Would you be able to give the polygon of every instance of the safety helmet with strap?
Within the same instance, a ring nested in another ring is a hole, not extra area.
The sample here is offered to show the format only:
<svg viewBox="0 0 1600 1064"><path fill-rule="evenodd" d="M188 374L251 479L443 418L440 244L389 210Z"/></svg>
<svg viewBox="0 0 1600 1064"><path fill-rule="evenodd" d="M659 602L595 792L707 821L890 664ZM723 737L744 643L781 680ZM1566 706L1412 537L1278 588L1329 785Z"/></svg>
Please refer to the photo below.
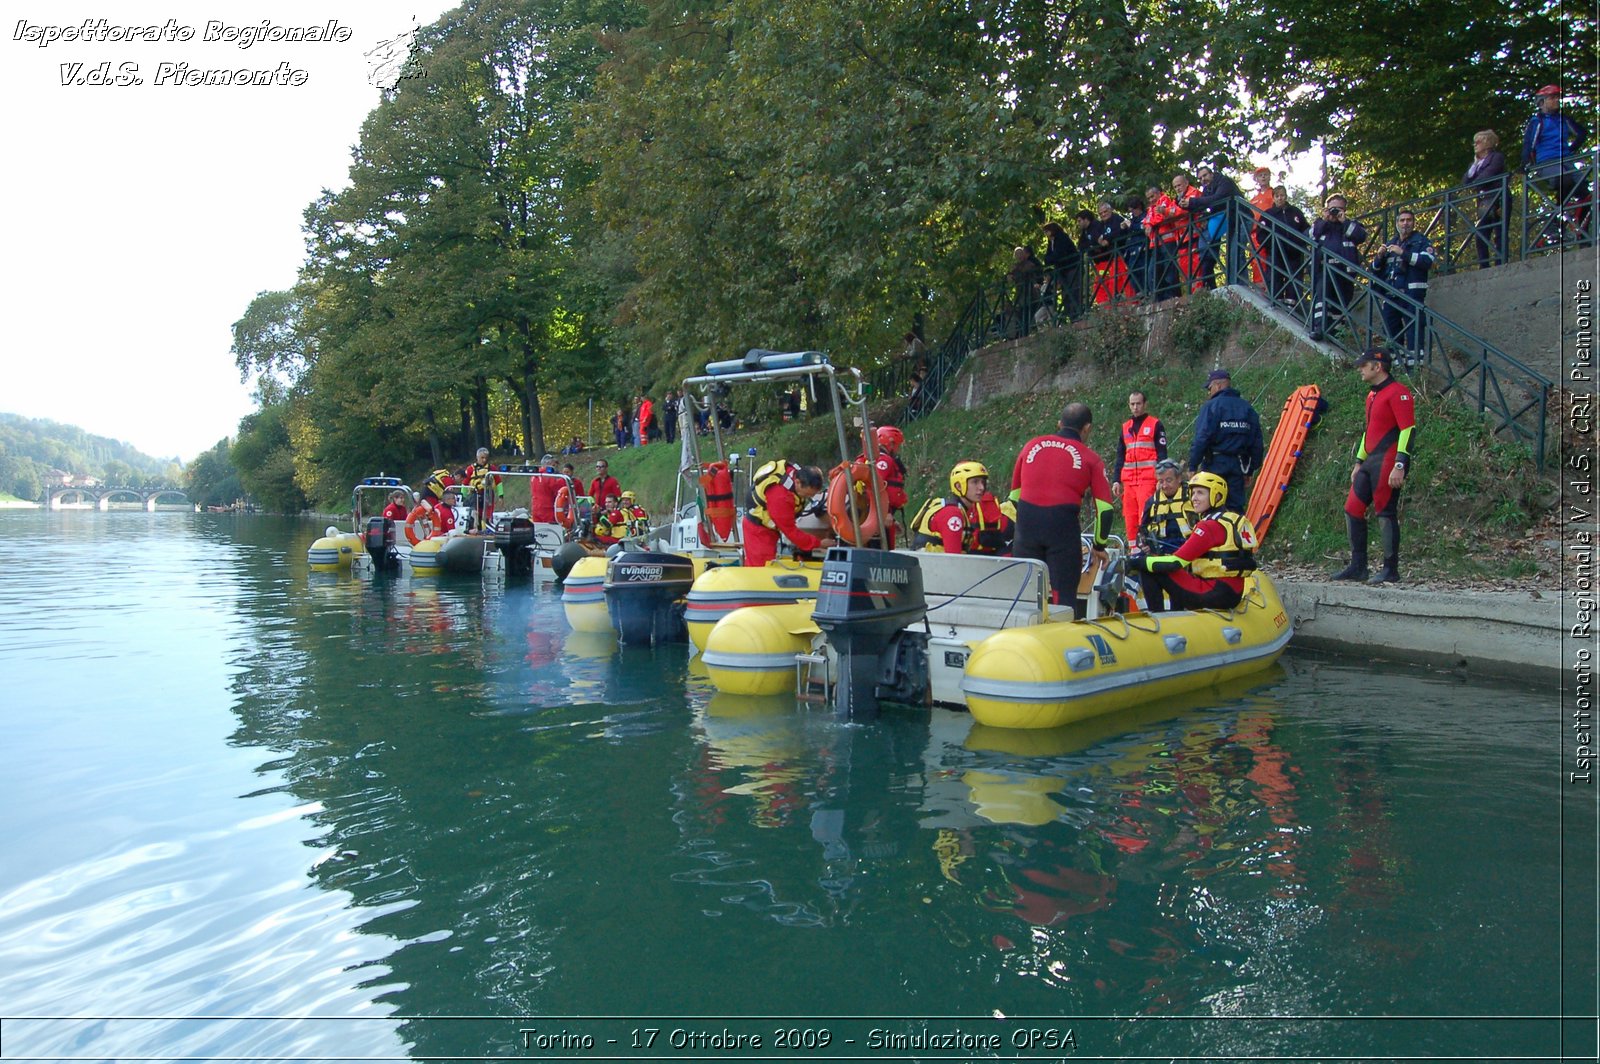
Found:
<svg viewBox="0 0 1600 1064"><path fill-rule="evenodd" d="M964 499L969 481L976 477L989 478L989 472L983 464L975 461L967 460L956 464L951 471L949 481L952 492L958 497Z"/></svg>
<svg viewBox="0 0 1600 1064"><path fill-rule="evenodd" d="M891 453L897 453L903 444L905 439L903 431L894 425L882 425L875 430L875 440L878 447Z"/></svg>
<svg viewBox="0 0 1600 1064"><path fill-rule="evenodd" d="M1210 499L1208 510L1214 510L1224 506L1228 497L1228 486L1226 480L1218 474L1207 472L1199 472L1190 477L1187 483L1187 487L1192 488L1197 486L1206 488Z"/></svg>

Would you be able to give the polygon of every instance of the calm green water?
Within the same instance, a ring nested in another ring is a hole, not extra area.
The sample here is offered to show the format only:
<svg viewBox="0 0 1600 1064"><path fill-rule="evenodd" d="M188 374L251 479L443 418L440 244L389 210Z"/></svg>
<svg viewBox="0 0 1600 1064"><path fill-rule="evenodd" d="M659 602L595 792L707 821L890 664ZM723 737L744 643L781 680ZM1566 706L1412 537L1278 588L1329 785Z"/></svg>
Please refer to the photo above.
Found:
<svg viewBox="0 0 1600 1064"><path fill-rule="evenodd" d="M1564 804L1556 687L1468 685L1452 677L1295 656L1254 684L1048 736L984 731L954 713L896 715L870 726L839 726L823 712L715 697L682 648L629 652L569 632L554 593L478 582L368 581L310 575L304 557L319 523L180 514L0 512L0 656L7 678L0 796L0 1052L5 1057L139 1058L936 1059L1543 1057L1592 1053L1594 1024L1556 1018L1594 1012L1594 794ZM994 1036L1003 1049L919 1048L872 1032ZM722 1035L761 1035L761 1049L722 1050Z"/></svg>

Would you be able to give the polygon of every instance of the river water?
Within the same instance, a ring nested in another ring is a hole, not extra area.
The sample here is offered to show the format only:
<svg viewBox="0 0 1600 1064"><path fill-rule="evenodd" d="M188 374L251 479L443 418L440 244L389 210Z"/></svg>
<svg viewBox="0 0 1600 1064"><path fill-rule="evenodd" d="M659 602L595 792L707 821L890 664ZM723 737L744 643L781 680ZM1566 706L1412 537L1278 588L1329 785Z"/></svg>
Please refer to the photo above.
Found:
<svg viewBox="0 0 1600 1064"><path fill-rule="evenodd" d="M788 1060L1530 1058L1593 1053L1595 1008L1593 794L1572 802L1560 779L1563 724L1556 686L1471 684L1449 675L1296 655L1251 683L1045 735L988 730L955 713L895 711L874 725L841 725L819 710L715 695L684 648L618 651L609 640L569 632L553 592L491 581L366 580L309 574L304 551L321 527L308 521L185 514L0 511L0 656L7 682L0 812L0 1057L89 1060L412 1058Z"/></svg>

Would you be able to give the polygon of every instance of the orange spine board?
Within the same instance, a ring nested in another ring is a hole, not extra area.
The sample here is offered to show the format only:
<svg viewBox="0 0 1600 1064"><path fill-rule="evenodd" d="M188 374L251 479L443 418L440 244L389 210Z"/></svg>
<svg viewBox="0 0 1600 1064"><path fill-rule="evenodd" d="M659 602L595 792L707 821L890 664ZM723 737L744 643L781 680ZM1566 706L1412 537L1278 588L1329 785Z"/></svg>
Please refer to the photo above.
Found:
<svg viewBox="0 0 1600 1064"><path fill-rule="evenodd" d="M1255 529L1259 541L1263 541L1286 491L1319 405L1320 389L1316 384L1306 384L1295 390L1285 402L1281 416L1254 485L1246 515Z"/></svg>

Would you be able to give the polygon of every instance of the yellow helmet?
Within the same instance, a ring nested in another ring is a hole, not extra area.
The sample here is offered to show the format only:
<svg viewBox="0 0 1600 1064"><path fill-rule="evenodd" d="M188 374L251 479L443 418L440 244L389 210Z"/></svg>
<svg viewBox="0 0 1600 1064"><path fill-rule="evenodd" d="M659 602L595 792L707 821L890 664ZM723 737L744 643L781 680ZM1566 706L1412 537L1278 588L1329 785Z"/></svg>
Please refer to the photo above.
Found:
<svg viewBox="0 0 1600 1064"><path fill-rule="evenodd" d="M1224 478L1214 473L1208 472L1200 472L1193 475L1187 482L1187 486L1191 488L1198 486L1206 488L1210 496L1210 509L1221 508L1226 502L1228 495L1228 485Z"/></svg>
<svg viewBox="0 0 1600 1064"><path fill-rule="evenodd" d="M636 500L635 492L631 490L626 490L621 493L620 498L621 502L628 504L633 504Z"/></svg>
<svg viewBox="0 0 1600 1064"><path fill-rule="evenodd" d="M989 478L989 473L985 466L978 462L969 460L958 463L951 471L949 481L952 492L959 497L965 497L968 483L974 477Z"/></svg>

